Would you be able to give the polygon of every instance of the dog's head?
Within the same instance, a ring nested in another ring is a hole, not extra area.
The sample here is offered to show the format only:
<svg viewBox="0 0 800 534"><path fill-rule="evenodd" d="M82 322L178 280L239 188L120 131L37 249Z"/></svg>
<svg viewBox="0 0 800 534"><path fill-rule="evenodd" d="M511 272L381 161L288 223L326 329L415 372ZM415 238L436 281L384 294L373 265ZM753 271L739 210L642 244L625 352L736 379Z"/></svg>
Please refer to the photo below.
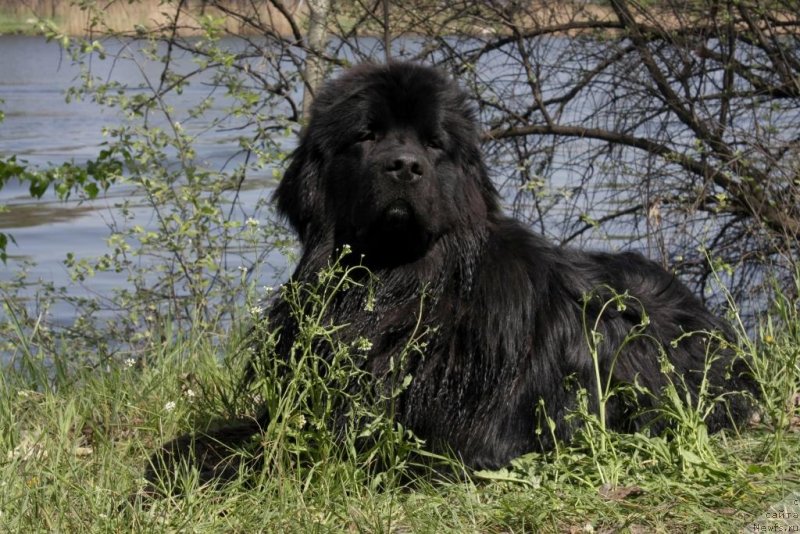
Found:
<svg viewBox="0 0 800 534"><path fill-rule="evenodd" d="M497 209L497 194L487 175L480 155L478 131L464 93L437 70L406 63L394 63L387 65L362 65L348 70L344 75L322 87L312 107L310 120L283 180L276 191L278 209L293 225L305 246L313 246L315 236L332 235L336 246L347 244L364 256L368 265L389 267L419 259L441 235L460 229L468 230L484 224L487 214Z"/></svg>

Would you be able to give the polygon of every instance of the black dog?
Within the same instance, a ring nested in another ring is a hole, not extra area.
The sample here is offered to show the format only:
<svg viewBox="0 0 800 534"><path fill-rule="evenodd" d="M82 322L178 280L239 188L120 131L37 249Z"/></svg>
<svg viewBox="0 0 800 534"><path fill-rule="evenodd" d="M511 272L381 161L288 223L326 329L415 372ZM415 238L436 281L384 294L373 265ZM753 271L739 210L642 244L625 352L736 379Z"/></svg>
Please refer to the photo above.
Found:
<svg viewBox="0 0 800 534"><path fill-rule="evenodd" d="M345 343L364 336L372 343L363 367L379 385L418 327L418 315L430 330L424 355L407 359L404 371L413 377L394 407L397 420L425 441L432 450L451 450L471 468L499 468L523 453L554 445L550 432L536 433L545 416L556 423L555 439L569 439L575 427L566 417L576 406L577 387L587 389L590 409L597 411L597 377L592 353L597 359L603 385L610 376L610 385L636 384L653 393L616 396L607 406L608 428L629 431L648 425L655 433L665 426L650 409L658 405L658 394L670 381L696 398L705 375L711 395L754 389L743 362L737 360L712 331L728 337L726 324L712 315L674 276L636 253L584 252L556 247L501 211L497 193L487 174L479 147L479 133L465 94L438 71L408 63L356 66L320 90L312 109L311 118L275 195L278 209L297 232L304 248L293 279L312 282L348 244L353 261L361 262L375 275L374 307L366 306L367 290L356 288L339 295L328 311L329 324L346 325L338 334ZM712 432L743 420L751 410L747 395L729 393L705 421ZM183 455L191 448L208 478L222 475L214 462L222 457L207 444L184 437L166 446L160 457ZM269 326L281 329L277 354L288 355L297 331L296 318L284 301L277 301L269 312ZM254 424L218 431L213 439L233 444L245 439L270 419L266 413Z"/></svg>

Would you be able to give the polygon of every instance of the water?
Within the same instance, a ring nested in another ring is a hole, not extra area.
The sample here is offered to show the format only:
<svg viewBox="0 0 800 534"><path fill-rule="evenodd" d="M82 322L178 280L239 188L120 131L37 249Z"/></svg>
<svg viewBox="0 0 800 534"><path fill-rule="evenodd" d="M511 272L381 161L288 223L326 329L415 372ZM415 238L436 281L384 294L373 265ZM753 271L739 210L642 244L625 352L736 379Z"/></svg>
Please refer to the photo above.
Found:
<svg viewBox="0 0 800 534"><path fill-rule="evenodd" d="M122 119L116 110L87 101L64 102L67 89L80 84L80 71L62 51L59 45L37 37L19 36L0 36L0 97L5 118L0 124L0 158L15 155L33 168L70 162L81 163L97 157L104 141L103 127L118 125ZM52 282L56 287L67 286L71 295L106 295L125 284L124 276L113 273L100 273L84 285L73 284L63 260L69 252L80 258L98 257L107 251L108 222L119 215L113 206L123 199L134 202L134 223L147 227L152 223L153 211L132 195L132 188L117 184L97 199L60 201L50 190L41 200L32 199L25 184L12 181L0 189L0 205L6 205L10 211L0 214L0 231L13 236L17 243L8 245L9 262L6 266L0 265L0 281L9 281L23 262L29 261L35 264L29 271L31 281ZM227 103L224 96L215 95L214 108L201 118L184 125L187 130L206 131L195 147L205 167L218 170L229 168L238 162L233 156L241 152L238 143L239 132L209 127ZM154 62L123 62L99 61L92 65L93 74L103 77L111 76L123 84L135 86L146 77L157 79L162 65ZM268 197L274 184L271 167L249 175L239 198L244 213ZM203 79L196 79L173 102L176 116L183 116L185 110L198 104L212 91ZM63 303L50 312L55 323L68 323L74 311ZM191 57L178 57L176 69L191 68ZM118 52L123 43L105 44ZM286 139L287 146L294 141Z"/></svg>

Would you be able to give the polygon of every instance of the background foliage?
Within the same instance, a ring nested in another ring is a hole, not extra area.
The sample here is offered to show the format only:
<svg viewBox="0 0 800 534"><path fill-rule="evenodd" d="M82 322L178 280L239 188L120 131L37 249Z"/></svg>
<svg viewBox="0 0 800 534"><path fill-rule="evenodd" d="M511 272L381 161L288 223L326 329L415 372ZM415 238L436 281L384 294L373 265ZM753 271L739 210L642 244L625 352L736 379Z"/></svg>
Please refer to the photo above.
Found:
<svg viewBox="0 0 800 534"><path fill-rule="evenodd" d="M713 296L708 280L712 270L723 273L726 286L748 311L763 309L775 287L792 293L800 229L800 115L800 12L796 1L736 1L559 3L507 0L451 2L247 2L243 1L97 2L82 0L64 12L63 3L53 2L45 15L70 15L68 27L82 21L82 35L71 36L51 18L38 18L38 30L61 43L84 73L68 97L87 99L118 109L124 120L106 132L109 141L95 160L46 170L32 169L12 156L0 161L0 184L11 178L27 181L35 197L52 186L62 197L79 193L91 198L117 181L133 186L152 208L156 223L148 229L125 222L131 207L123 203L110 231L109 252L101 258L67 258L75 280L85 280L100 270L123 272L129 283L109 302L80 302L78 315L87 318L80 330L86 332L98 307L118 309L109 329L95 337L147 342L165 321L214 328L237 318L234 303L257 299L254 282L274 248L291 242L262 206L245 213L236 195L254 174L272 170L277 177L303 119L304 96L312 95L319 78L350 64L389 57L435 64L450 71L473 97L484 132L484 150L510 209L554 240L569 245L639 249L681 275L705 296ZM230 154L234 164L209 169L197 155L196 146L210 130L226 129L238 137L241 154ZM96 62L160 63L158 71L143 68L144 82L136 88L97 74ZM183 89L191 85L208 87L208 96L197 108L175 111ZM205 131L190 127L199 116L209 118ZM193 58L189 69L175 59L188 54ZM0 244L7 249L13 236L1 235ZM18 307L18 316L31 315L31 308Z"/></svg>

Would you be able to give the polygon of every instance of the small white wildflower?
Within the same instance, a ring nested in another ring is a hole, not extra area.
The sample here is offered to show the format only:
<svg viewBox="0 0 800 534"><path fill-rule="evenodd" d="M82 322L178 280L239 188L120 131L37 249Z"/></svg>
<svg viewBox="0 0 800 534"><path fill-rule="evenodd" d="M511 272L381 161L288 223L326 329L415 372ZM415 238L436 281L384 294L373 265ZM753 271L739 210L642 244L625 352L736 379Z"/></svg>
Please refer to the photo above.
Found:
<svg viewBox="0 0 800 534"><path fill-rule="evenodd" d="M241 264L238 268L239 271L243 273L247 273L248 272L248 268L246 266L242 265Z"/></svg>
<svg viewBox="0 0 800 534"><path fill-rule="evenodd" d="M294 424L295 428L301 429L305 427L306 423L306 419L305 419L304 415L301 414L295 417Z"/></svg>
<svg viewBox="0 0 800 534"><path fill-rule="evenodd" d="M369 351L373 347L373 343L368 339L364 337L360 337L355 341L355 345L358 350L365 351Z"/></svg>
<svg viewBox="0 0 800 534"><path fill-rule="evenodd" d="M188 389L185 391L185 395L188 399L192 400L196 397L196 393L191 389Z"/></svg>
<svg viewBox="0 0 800 534"><path fill-rule="evenodd" d="M174 410L176 406L176 403L173 401L168 401L164 406L164 410L168 412L170 412Z"/></svg>
<svg viewBox="0 0 800 534"><path fill-rule="evenodd" d="M130 368L132 368L135 364L136 362L134 358L127 358L124 362L125 367Z"/></svg>
<svg viewBox="0 0 800 534"><path fill-rule="evenodd" d="M176 131L180 132L184 129L179 121L174 121L174 127Z"/></svg>
<svg viewBox="0 0 800 534"><path fill-rule="evenodd" d="M245 221L246 226L254 228L259 226L259 224L260 224L258 220L252 217L250 217Z"/></svg>
<svg viewBox="0 0 800 534"><path fill-rule="evenodd" d="M263 289L264 293L270 293L275 289L271 286L263 286Z"/></svg>
<svg viewBox="0 0 800 534"><path fill-rule="evenodd" d="M254 306L250 308L250 311L251 315L256 316L260 316L264 310L263 311L263 307L259 306Z"/></svg>

